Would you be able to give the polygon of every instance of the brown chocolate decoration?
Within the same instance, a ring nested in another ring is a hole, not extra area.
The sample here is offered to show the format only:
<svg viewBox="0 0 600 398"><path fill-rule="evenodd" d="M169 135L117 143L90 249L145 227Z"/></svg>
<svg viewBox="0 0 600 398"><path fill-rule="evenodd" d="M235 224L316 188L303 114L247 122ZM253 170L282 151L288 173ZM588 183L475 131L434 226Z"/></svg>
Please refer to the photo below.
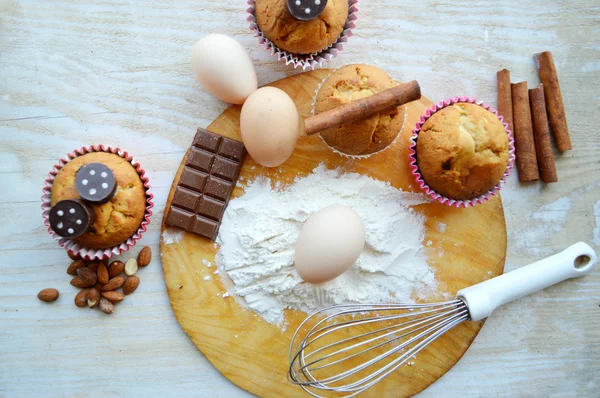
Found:
<svg viewBox="0 0 600 398"><path fill-rule="evenodd" d="M57 203L51 208L49 216L50 225L54 232L60 236L67 238L74 238L80 236L87 231L91 227L95 220L95 213L91 206L82 200L76 199L74 200L64 200Z"/></svg>
<svg viewBox="0 0 600 398"><path fill-rule="evenodd" d="M322 13L325 8L327 4L327 0L287 0L287 6L288 10L292 16L296 19L303 21L311 20L317 17Z"/></svg>
<svg viewBox="0 0 600 398"><path fill-rule="evenodd" d="M76 175L76 187L77 191L82 198L95 204L102 204L110 201L115 194L117 189L116 181L112 170L102 163L89 163L80 168Z"/></svg>
<svg viewBox="0 0 600 398"><path fill-rule="evenodd" d="M165 223L208 238L215 241L225 209L238 178L246 152L244 145L237 141L229 139L199 128L189 152L172 199Z"/></svg>

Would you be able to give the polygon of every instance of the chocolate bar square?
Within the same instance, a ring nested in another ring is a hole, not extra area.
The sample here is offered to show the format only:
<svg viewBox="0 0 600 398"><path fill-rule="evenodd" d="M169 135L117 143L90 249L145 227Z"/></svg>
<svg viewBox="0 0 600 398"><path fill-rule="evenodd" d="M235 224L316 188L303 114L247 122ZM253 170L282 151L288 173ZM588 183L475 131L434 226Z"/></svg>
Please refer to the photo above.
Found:
<svg viewBox="0 0 600 398"><path fill-rule="evenodd" d="M239 171L238 165L236 162L220 157L218 157L214 162L212 170L212 174L216 176L224 179L231 182L235 180Z"/></svg>
<svg viewBox="0 0 600 398"><path fill-rule="evenodd" d="M208 178L207 174L191 168L185 166L179 181L179 185L201 192L204 188L206 182Z"/></svg>
<svg viewBox="0 0 600 398"><path fill-rule="evenodd" d="M188 231L213 240L217 237L219 227L231 194L236 184L246 153L244 145L237 141L215 134L203 129L199 128L195 136L173 196L165 223L168 225L182 228Z"/></svg>
<svg viewBox="0 0 600 398"><path fill-rule="evenodd" d="M219 148L218 155L226 157L238 162L242 162L244 156L246 152L244 145L241 143L230 139L224 138Z"/></svg>
<svg viewBox="0 0 600 398"><path fill-rule="evenodd" d="M199 235L204 236L214 241L217 237L218 229L220 222L208 219L200 215L196 215L193 221L193 225L191 226L190 231Z"/></svg>
<svg viewBox="0 0 600 398"><path fill-rule="evenodd" d="M187 230L190 226L191 222L194 217L194 214L179 208L172 206L170 209L166 222L166 224L177 227L182 228Z"/></svg>
<svg viewBox="0 0 600 398"><path fill-rule="evenodd" d="M226 181L218 178L211 175L208 179L207 183L204 190L204 194L211 196L222 201L226 201L230 194L233 189L232 183Z"/></svg>
<svg viewBox="0 0 600 398"><path fill-rule="evenodd" d="M181 187L177 187L172 200L172 204L174 205L193 212L195 210L201 194L197 192Z"/></svg>
<svg viewBox="0 0 600 398"><path fill-rule="evenodd" d="M222 218L225 209L225 205L223 202L219 201L207 196L202 196L198 204L196 211L197 214L202 214L210 218L218 221Z"/></svg>
<svg viewBox="0 0 600 398"><path fill-rule="evenodd" d="M213 153L216 153L218 147L222 139L223 138L219 136L211 133L203 129L199 128L194 138L193 145L194 146L201 148Z"/></svg>
<svg viewBox="0 0 600 398"><path fill-rule="evenodd" d="M186 162L186 166L189 166L200 170L204 172L209 172L211 169L213 161L215 156L203 150L192 147L189 154Z"/></svg>

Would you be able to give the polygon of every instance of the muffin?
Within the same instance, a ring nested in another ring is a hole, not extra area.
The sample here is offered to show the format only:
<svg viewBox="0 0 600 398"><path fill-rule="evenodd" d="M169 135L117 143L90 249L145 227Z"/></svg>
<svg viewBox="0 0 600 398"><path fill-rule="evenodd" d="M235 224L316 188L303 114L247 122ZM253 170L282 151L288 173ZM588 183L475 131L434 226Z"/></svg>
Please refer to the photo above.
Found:
<svg viewBox="0 0 600 398"><path fill-rule="evenodd" d="M475 198L491 190L501 181L509 162L509 142L508 135L502 123L495 114L476 104L459 102L445 107L432 115L422 126L416 141L416 155L418 170L424 180L432 190L448 198L458 200L467 200Z"/></svg>
<svg viewBox="0 0 600 398"><path fill-rule="evenodd" d="M391 144L402 129L404 118L405 108L401 106L388 111L377 114L363 120L342 125L321 132L322 137L328 145L343 153L350 155L368 155L383 150ZM339 69L326 79L319 91L316 98L314 113L318 114L343 105L351 101L367 97L384 90L399 85L386 72L379 68L367 65L349 65Z"/></svg>
<svg viewBox="0 0 600 398"><path fill-rule="evenodd" d="M348 16L348 0L329 0L323 12L317 18L307 21L301 21L294 18L288 10L286 0L256 0L255 9L256 22L263 35L281 49L294 54L306 54L317 53L335 43L342 33Z"/></svg>
<svg viewBox="0 0 600 398"><path fill-rule="evenodd" d="M146 210L146 194L144 185L138 173L131 163L116 154L104 152L94 152L73 158L58 172L52 184L50 203L53 206L61 200L82 198L77 191L75 181L77 171L86 164L95 163L101 163L105 165L113 172L117 185L116 193L109 201L103 204L90 204L95 214L95 220L90 229L82 235L72 239L83 247L93 249L101 249L113 247L126 241L137 232L144 218Z"/></svg>

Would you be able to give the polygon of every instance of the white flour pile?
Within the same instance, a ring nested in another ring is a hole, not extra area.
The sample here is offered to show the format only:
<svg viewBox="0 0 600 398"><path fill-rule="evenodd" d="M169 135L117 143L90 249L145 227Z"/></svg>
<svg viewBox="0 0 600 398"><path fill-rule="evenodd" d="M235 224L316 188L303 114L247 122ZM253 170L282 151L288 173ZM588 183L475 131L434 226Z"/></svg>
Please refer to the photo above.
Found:
<svg viewBox="0 0 600 398"><path fill-rule="evenodd" d="M216 260L219 269L226 272L235 285L229 292L244 299L247 305L271 323L281 324L284 318L283 309L290 308L311 312L330 305L351 303L412 302L411 295L428 292L436 287L434 275L421 252L424 233L424 217L412 210L410 206L428 201L425 196L400 191L383 182L357 174L341 174L336 170L329 170L320 165L307 177L298 179L290 186L280 190L272 189L270 179L259 179L249 184L243 196L229 202L217 240L221 247ZM294 269L294 245L304 221L313 213L329 205L338 203L352 207L361 217L366 227L366 245L360 257L350 270L332 281L319 285L304 283Z"/></svg>

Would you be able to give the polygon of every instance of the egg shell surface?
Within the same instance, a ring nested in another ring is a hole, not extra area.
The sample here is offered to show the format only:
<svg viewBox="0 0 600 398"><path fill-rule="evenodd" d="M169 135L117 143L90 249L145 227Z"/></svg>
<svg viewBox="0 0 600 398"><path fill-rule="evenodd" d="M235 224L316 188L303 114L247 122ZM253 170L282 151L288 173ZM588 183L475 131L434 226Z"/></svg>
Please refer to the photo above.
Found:
<svg viewBox="0 0 600 398"><path fill-rule="evenodd" d="M250 95L242 107L240 118L240 127L242 139L249 154L259 164L266 167L276 167L285 162L293 152L298 138L300 118L296 107L291 98L283 91L274 87L262 87Z"/></svg>
<svg viewBox="0 0 600 398"><path fill-rule="evenodd" d="M336 204L324 208L311 215L304 224L299 234L295 247L295 266L298 273L303 280L310 283L323 283L338 277L350 268L360 256L365 244L365 229L363 221L354 210L346 206Z"/></svg>
<svg viewBox="0 0 600 398"><path fill-rule="evenodd" d="M192 54L192 66L197 79L202 85L206 91L224 101L234 104L242 104L250 94L256 91L258 85L256 72L250 56L239 42L225 35L219 34L209 34L195 44Z"/></svg>

